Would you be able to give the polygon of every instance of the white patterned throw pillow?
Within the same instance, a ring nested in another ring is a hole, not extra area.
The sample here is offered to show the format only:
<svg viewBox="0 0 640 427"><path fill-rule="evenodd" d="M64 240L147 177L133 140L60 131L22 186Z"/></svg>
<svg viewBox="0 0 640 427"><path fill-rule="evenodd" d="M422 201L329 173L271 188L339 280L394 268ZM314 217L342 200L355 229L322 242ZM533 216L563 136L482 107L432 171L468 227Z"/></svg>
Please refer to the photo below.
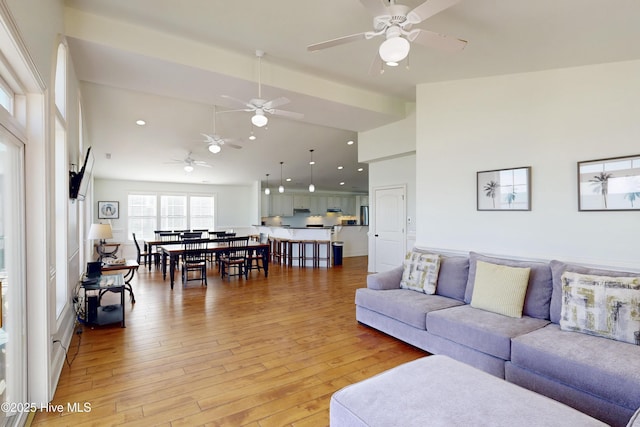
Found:
<svg viewBox="0 0 640 427"><path fill-rule="evenodd" d="M435 294L440 264L440 256L436 254L425 253L417 251L411 251L407 253L404 262L404 268L402 278L400 284L401 288L408 289L429 294Z"/></svg>
<svg viewBox="0 0 640 427"><path fill-rule="evenodd" d="M560 324L562 330L580 332L635 344L640 344L640 277L616 277L589 275L570 272L565 272L562 276L562 306Z"/></svg>

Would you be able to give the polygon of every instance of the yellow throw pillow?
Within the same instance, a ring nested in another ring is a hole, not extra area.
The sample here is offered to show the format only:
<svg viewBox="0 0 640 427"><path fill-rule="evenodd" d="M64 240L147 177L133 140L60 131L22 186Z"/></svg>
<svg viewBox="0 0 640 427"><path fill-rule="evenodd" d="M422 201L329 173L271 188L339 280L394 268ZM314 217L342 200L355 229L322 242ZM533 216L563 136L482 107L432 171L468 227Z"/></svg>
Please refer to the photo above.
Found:
<svg viewBox="0 0 640 427"><path fill-rule="evenodd" d="M527 289L530 272L530 268L521 268L489 263L477 260L475 280L471 302L472 307L477 308L511 317L518 318L522 317L522 313Z"/></svg>

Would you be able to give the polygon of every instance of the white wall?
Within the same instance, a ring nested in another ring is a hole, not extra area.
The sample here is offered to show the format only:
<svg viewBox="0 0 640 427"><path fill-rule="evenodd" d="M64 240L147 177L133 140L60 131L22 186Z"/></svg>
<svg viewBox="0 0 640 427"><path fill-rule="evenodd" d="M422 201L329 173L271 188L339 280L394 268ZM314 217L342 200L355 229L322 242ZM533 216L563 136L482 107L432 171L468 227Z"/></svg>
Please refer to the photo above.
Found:
<svg viewBox="0 0 640 427"><path fill-rule="evenodd" d="M126 233L127 215L127 198L129 193L158 194L189 194L214 195L216 206L216 229L236 228L259 224L259 212L255 186L206 185L194 184L163 183L138 181L112 180L95 179L93 184L94 188L93 198L96 205L98 201L119 201L120 218L111 222L114 229L123 229ZM94 209L95 214L94 221L98 222L97 205Z"/></svg>
<svg viewBox="0 0 640 427"><path fill-rule="evenodd" d="M72 336L75 314L71 302L71 293L77 282L79 267L78 227L81 216L77 205L70 203L67 194L56 194L54 164L54 76L57 48L64 30L62 0L2 0L3 12L8 8L11 21L16 27L17 46L26 59L24 63L36 84L28 86L27 99L27 139L25 149L26 216L27 286L28 392L30 401L47 403L52 398L63 363L65 354L62 346L67 346ZM68 111L67 122L66 154L70 162L78 163L79 151L77 108L78 104L78 83L70 59L67 66L68 88L66 95ZM69 301L59 318L55 319L55 308L56 282L65 280L69 290ZM68 204L63 215L56 213L54 197ZM60 249L64 252L65 262L57 266L56 259ZM56 233L56 224L64 223L67 233ZM62 344L54 344L54 339Z"/></svg>
<svg viewBox="0 0 640 427"><path fill-rule="evenodd" d="M637 268L640 249L640 212L577 212L577 161L638 154L640 129L640 61L627 62L421 85L417 87L417 191L417 245L427 247L571 261L631 268ZM532 166L532 210L528 212L476 212L476 171Z"/></svg>
<svg viewBox="0 0 640 427"><path fill-rule="evenodd" d="M369 196L373 197L375 188L396 185L406 185L407 197L407 218L411 218L411 223L407 223L407 245L409 249L414 246L416 231L416 155L415 151L416 131L416 115L412 112L405 119L374 130L358 133L358 153L359 161L369 163ZM368 271L375 271L375 261L371 255L369 259ZM370 210L371 226L375 216L375 206L370 201ZM370 234L369 239L369 254L373 254L374 239ZM370 227L371 232L376 230Z"/></svg>

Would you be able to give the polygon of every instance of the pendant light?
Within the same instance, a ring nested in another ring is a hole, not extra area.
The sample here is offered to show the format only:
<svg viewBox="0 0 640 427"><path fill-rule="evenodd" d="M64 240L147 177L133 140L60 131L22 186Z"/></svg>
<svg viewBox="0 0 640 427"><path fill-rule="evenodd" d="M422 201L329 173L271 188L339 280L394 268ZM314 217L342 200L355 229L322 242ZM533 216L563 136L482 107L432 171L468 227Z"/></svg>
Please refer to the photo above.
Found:
<svg viewBox="0 0 640 427"><path fill-rule="evenodd" d="M282 182L283 172L283 163L285 163L281 161L280 163L281 167L281 175L280 186L278 188L279 193L283 193L284 191L284 187Z"/></svg>
<svg viewBox="0 0 640 427"><path fill-rule="evenodd" d="M270 193L269 183L268 180L269 174L266 174L266 186L264 190L265 195L269 195Z"/></svg>
<svg viewBox="0 0 640 427"><path fill-rule="evenodd" d="M315 187L313 183L313 166L315 163L313 160L313 149L310 149L310 163L309 161L310 167L310 177L309 192L313 192L315 191Z"/></svg>

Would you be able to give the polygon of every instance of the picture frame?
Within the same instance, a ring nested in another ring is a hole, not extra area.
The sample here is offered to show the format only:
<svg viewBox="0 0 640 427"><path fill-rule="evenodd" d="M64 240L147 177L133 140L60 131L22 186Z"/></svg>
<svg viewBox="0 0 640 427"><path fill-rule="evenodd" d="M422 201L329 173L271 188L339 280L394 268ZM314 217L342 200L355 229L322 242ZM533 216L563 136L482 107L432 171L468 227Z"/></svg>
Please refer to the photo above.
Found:
<svg viewBox="0 0 640 427"><path fill-rule="evenodd" d="M578 211L640 211L640 154L631 156L615 157L577 162L578 196Z"/></svg>
<svg viewBox="0 0 640 427"><path fill-rule="evenodd" d="M98 201L98 219L119 219L119 202L115 201Z"/></svg>
<svg viewBox="0 0 640 427"><path fill-rule="evenodd" d="M477 211L531 211L531 166L513 168L483 171L477 172Z"/></svg>

